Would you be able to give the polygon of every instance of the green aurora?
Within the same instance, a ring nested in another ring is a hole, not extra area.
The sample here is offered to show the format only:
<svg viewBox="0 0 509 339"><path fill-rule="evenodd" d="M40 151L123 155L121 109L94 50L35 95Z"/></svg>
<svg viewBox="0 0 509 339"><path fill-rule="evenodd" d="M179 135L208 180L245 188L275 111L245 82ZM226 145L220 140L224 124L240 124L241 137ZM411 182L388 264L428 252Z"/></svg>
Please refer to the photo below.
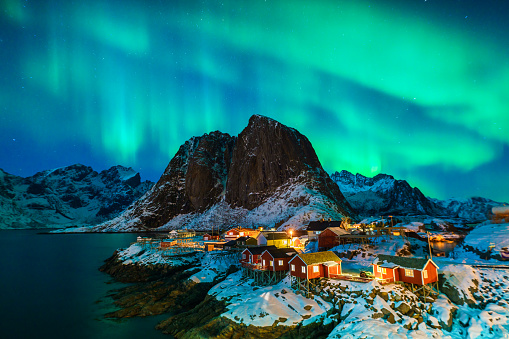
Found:
<svg viewBox="0 0 509 339"><path fill-rule="evenodd" d="M504 36L509 27L505 18L509 5L499 1L378 1L89 1L74 3L67 1L27 1L3 0L0 48L2 82L0 86L0 146L5 150L0 157L0 167L14 175L31 175L36 171L80 162L101 169L118 163L133 167L155 181L180 145L193 136L217 130L237 135L253 113L267 115L297 129L310 139L325 169L330 172L344 169L369 176L384 172L408 181L429 196L441 198L478 195L509 202L509 111L509 39Z"/></svg>

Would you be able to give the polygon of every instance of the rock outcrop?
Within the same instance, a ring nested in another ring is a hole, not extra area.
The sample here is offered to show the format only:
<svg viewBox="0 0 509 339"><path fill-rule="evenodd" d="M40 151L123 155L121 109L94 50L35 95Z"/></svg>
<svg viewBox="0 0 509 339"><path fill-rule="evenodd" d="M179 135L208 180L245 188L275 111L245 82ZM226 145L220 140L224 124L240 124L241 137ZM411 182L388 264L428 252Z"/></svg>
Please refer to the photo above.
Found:
<svg viewBox="0 0 509 339"><path fill-rule="evenodd" d="M147 194L133 205L120 217L97 227L94 231L131 231L143 228L174 228L191 227L197 229L215 227L229 227L233 224L248 226L255 224L268 226L297 227L305 222L319 218L339 218L353 215L353 211L338 187L323 169L309 140L297 131L267 117L256 115L250 118L248 125L237 138L219 132L215 132L191 139L182 145L159 180Z"/></svg>

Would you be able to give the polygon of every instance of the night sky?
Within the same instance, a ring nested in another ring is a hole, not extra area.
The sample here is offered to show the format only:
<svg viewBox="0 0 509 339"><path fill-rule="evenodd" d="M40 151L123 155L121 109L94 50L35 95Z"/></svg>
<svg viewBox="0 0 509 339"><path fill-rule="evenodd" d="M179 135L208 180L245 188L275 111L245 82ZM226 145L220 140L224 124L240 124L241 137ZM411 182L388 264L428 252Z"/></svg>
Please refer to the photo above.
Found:
<svg viewBox="0 0 509 339"><path fill-rule="evenodd" d="M79 163L101 170L117 164L134 167L146 179L157 180L181 144L191 137L217 130L236 135L245 127L251 114L266 115L297 129L310 139L324 168L329 172L345 170L370 176L385 172L420 188L425 195L439 198L481 196L509 202L509 1L492 0L486 1L403 0L397 1L275 1L271 0L179 1L85 1L53 0L42 1L1 0L0 5L0 167L12 174L28 176L42 170Z"/></svg>

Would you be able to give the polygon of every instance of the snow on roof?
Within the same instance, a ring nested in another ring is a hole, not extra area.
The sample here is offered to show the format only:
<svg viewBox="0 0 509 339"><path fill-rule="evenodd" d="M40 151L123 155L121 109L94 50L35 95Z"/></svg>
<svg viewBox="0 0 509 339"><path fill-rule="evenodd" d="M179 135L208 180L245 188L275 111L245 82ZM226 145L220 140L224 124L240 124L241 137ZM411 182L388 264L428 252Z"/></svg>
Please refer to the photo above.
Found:
<svg viewBox="0 0 509 339"><path fill-rule="evenodd" d="M347 235L351 234L350 232L340 227L328 227L327 229L331 231L337 235Z"/></svg>
<svg viewBox="0 0 509 339"><path fill-rule="evenodd" d="M375 258L374 264L378 265L378 263L382 263L383 267L392 268L398 266L402 268L406 268L420 270L424 269L429 259L421 258L413 258L396 256L381 254L379 254L376 260ZM391 267L386 265L392 264L396 265Z"/></svg>
<svg viewBox="0 0 509 339"><path fill-rule="evenodd" d="M307 253L299 254L296 256L300 257L305 264L308 265L323 263L331 261L341 261L341 260L334 252L330 251L325 251L323 252Z"/></svg>
<svg viewBox="0 0 509 339"><path fill-rule="evenodd" d="M509 213L509 206L494 206L496 207L492 207L492 213L496 215L508 215Z"/></svg>

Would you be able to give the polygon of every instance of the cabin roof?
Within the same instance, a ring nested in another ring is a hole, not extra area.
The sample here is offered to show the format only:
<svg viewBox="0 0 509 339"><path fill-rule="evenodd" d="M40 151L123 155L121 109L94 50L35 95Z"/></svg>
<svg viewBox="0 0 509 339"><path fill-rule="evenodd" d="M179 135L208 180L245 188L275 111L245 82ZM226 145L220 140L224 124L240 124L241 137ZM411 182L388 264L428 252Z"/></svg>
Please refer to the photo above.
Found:
<svg viewBox="0 0 509 339"><path fill-rule="evenodd" d="M323 252L308 253L302 254L298 254L298 255L306 265L309 265L323 263L333 261L341 261L341 260L334 252L330 251L325 251Z"/></svg>
<svg viewBox="0 0 509 339"><path fill-rule="evenodd" d="M247 249L252 255L258 255L262 254L265 250L272 249L278 249L273 245L269 245L271 246L263 246L251 247Z"/></svg>
<svg viewBox="0 0 509 339"><path fill-rule="evenodd" d="M258 230L253 229L238 227L230 229L226 232L234 231L241 232L254 232Z"/></svg>
<svg viewBox="0 0 509 339"><path fill-rule="evenodd" d="M262 235L268 240L276 240L289 239L289 235L285 232L281 232L269 231L268 232L264 231L265 232L261 232L261 236Z"/></svg>
<svg viewBox="0 0 509 339"><path fill-rule="evenodd" d="M329 227L340 227L341 225L341 221L311 221L307 227L307 231L322 231Z"/></svg>
<svg viewBox="0 0 509 339"><path fill-rule="evenodd" d="M391 268L398 266L402 268L421 270L423 270L429 260L438 268L436 264L430 259L420 258L412 258L396 256L389 255L379 254L377 258L375 259L374 264L384 267Z"/></svg>
<svg viewBox="0 0 509 339"><path fill-rule="evenodd" d="M325 230L329 230L331 231L337 235L339 236L344 235L348 235L352 234L348 231L340 227L329 227Z"/></svg>
<svg viewBox="0 0 509 339"><path fill-rule="evenodd" d="M234 246L238 245L239 242L245 241L251 237L247 236L242 236L244 237L240 237L236 239L234 239L229 241L224 244L226 246Z"/></svg>
<svg viewBox="0 0 509 339"><path fill-rule="evenodd" d="M281 249L275 248L269 248L271 249L267 249L263 252L267 251L274 259L279 258L286 258L291 257L297 254L297 251L293 248L279 248Z"/></svg>

